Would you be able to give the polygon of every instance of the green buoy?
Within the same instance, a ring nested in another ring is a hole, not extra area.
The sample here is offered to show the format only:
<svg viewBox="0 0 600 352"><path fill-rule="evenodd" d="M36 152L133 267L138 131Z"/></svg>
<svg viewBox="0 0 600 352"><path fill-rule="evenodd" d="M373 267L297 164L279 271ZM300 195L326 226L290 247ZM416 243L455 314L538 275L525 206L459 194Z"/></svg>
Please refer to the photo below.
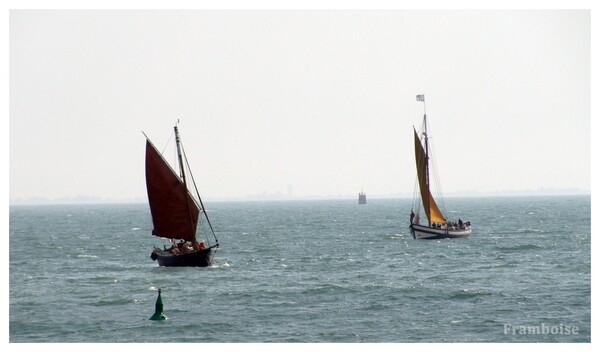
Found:
<svg viewBox="0 0 600 352"><path fill-rule="evenodd" d="M167 318L163 313L163 305L161 297L161 289L158 289L158 295L157 300L155 306L155 312L149 320L166 320Z"/></svg>

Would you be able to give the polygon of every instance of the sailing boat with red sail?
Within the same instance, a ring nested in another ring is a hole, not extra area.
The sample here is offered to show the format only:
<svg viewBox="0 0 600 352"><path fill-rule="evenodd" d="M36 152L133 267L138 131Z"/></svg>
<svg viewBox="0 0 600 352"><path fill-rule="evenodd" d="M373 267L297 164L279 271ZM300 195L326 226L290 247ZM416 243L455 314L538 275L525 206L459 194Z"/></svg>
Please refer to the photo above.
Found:
<svg viewBox="0 0 600 352"><path fill-rule="evenodd" d="M438 206L431 192L430 176L432 172L429 164L430 154L429 138L427 127L427 116L425 111L424 116L421 137L413 126L417 177L420 191L419 196L415 196L413 202L413 208L411 211L409 228L414 239L420 239L463 238L471 235L472 230L470 221L464 221L460 219L457 221L451 221L446 218ZM422 206L428 224L420 224L420 212L421 208L418 197ZM425 105L425 99L424 95L417 95L417 101L422 101Z"/></svg>
<svg viewBox="0 0 600 352"><path fill-rule="evenodd" d="M154 247L151 256L151 260L157 260L160 266L190 266L203 267L211 265L212 259L219 245L218 241L203 204L190 171L190 175L198 199L193 197L188 188L188 180L185 169L189 167L179 135L178 127L175 125L174 129L180 174L178 175L152 143L146 135L146 155L145 166L147 190L153 225L152 235L169 239L173 245L169 248L162 248ZM199 219L205 219L209 229L215 240L215 244L211 246L207 235L206 240L208 245L197 241L196 234Z"/></svg>

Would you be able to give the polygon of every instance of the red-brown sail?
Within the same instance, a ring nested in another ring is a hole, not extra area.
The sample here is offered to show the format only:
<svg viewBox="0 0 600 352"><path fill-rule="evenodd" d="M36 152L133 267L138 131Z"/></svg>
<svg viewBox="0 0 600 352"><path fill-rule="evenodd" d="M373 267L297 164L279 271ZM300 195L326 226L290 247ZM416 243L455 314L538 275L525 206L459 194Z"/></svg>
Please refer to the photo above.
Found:
<svg viewBox="0 0 600 352"><path fill-rule="evenodd" d="M147 190L148 196L154 228L151 234L161 237L177 239L183 239L187 241L195 240L195 236L199 212L199 208L194 200L180 179L149 140L147 140L145 166Z"/></svg>

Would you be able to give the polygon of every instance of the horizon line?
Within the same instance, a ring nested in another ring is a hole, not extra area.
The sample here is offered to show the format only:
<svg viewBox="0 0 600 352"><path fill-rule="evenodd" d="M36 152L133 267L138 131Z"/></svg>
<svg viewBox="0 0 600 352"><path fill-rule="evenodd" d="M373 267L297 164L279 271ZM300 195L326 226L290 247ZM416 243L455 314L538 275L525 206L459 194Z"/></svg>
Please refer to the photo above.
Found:
<svg viewBox="0 0 600 352"><path fill-rule="evenodd" d="M26 205L93 204L126 204L147 203L147 197L121 198L117 199L111 198L103 198L99 196L78 195L59 198L51 198L36 196L25 198L15 198L9 199L9 205ZM512 190L490 191L461 191L444 193L444 197L449 198L505 197L538 196L575 196L592 195L591 190L577 189L572 188L568 189L551 189L542 188L535 190ZM225 202L229 201L233 202L248 201L290 201L313 200L338 200L353 199L357 198L357 194L317 195L299 196L284 194L278 192L274 193L253 194L242 196L225 196L203 197L204 201L215 202ZM413 197L412 193L400 193L378 194L374 194L370 196L366 194L368 199L404 199Z"/></svg>

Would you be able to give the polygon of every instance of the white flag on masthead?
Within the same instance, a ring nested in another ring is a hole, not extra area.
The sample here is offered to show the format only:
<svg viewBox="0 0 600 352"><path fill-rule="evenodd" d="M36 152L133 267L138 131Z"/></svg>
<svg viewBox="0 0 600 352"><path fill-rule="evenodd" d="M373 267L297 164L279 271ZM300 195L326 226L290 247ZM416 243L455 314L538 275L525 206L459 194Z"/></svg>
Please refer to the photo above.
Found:
<svg viewBox="0 0 600 352"><path fill-rule="evenodd" d="M417 95L416 98L417 101L423 101L424 103L424 94L422 95Z"/></svg>

